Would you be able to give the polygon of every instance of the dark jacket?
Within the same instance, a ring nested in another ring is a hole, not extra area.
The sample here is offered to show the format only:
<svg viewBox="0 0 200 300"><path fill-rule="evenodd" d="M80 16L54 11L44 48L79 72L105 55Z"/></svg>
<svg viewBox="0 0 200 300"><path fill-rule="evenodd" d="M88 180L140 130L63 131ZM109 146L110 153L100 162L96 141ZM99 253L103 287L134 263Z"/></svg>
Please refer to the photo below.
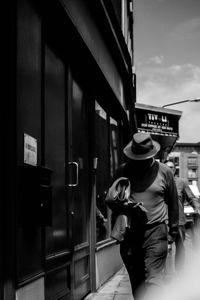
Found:
<svg viewBox="0 0 200 300"><path fill-rule="evenodd" d="M184 212L184 203L187 203L191 205L194 209L195 210L198 206L198 201L197 199L192 192L187 182L183 179L179 177L175 176L175 180L178 194L179 204L179 225L185 225L186 221L186 218Z"/></svg>

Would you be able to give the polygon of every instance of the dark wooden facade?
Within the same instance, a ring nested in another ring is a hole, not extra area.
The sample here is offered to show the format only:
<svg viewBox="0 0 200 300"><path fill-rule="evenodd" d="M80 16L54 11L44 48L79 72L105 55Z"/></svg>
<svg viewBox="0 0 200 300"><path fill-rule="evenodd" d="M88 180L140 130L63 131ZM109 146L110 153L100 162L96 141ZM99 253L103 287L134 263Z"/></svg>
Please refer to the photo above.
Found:
<svg viewBox="0 0 200 300"><path fill-rule="evenodd" d="M134 121L134 88L132 80L132 70L133 58L127 45L119 24L118 6L112 5L112 1L51 0L47 1L18 0L11 9L9 21L9 84L8 99L5 105L7 116L5 123L6 143L7 147L3 154L7 163L3 168L5 179L2 186L6 196L1 199L1 243L0 262L1 268L0 295L3 300L46 299L71 299L78 300L97 288L95 276L96 272L95 259L96 237L96 179L94 160L98 157L102 174L108 172L104 185L98 181L100 189L110 181L110 169L103 169L106 161L110 164L110 133L116 131L119 136L116 155L113 154L112 165L113 171L122 158L119 150L129 141L131 133L137 129L135 123L129 121L127 110ZM97 103L106 113L106 123L97 121ZM107 236L103 244L114 246ZM107 136L103 136L100 128L104 128ZM105 155L105 148L107 153L105 158L99 157ZM129 8L131 1L126 1Z"/></svg>

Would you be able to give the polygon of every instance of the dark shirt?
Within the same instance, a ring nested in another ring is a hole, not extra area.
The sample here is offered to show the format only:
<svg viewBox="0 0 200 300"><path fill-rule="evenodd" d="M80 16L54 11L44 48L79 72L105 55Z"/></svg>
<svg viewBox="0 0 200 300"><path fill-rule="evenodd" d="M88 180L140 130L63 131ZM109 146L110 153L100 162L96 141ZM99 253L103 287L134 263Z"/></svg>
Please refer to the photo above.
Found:
<svg viewBox="0 0 200 300"><path fill-rule="evenodd" d="M143 211L137 220L137 223L146 224L160 223L164 222L168 223L170 228L176 228L178 224L178 200L177 191L175 183L174 177L171 171L167 166L162 163L155 161L152 166L146 168L139 168L140 164L131 162L123 165L119 170L117 176L119 177L123 176L128 178L131 183L131 196L135 202L142 202L147 212L145 212L145 219ZM112 206L111 209L118 208Z"/></svg>
<svg viewBox="0 0 200 300"><path fill-rule="evenodd" d="M196 198L189 187L187 182L183 179L179 177L175 176L175 180L178 194L179 204L179 225L185 225L186 221L186 218L184 212L184 203L187 202L195 209L196 207L196 203L197 199Z"/></svg>

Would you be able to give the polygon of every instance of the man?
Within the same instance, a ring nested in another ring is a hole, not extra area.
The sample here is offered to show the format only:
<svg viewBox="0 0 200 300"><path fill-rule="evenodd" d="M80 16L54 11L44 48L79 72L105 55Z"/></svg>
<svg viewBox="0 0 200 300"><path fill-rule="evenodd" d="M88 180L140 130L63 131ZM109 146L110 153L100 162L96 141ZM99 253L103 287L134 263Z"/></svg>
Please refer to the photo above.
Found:
<svg viewBox="0 0 200 300"><path fill-rule="evenodd" d="M175 253L175 267L177 271L180 270L181 265L184 261L185 253L184 245L185 235L185 230L186 218L184 212L184 203L187 202L194 208L194 212L198 214L199 214L198 203L198 201L192 192L187 182L181 178L176 175L175 176L176 170L175 163L169 160L164 163L172 170L172 172L174 175L176 185L178 194L179 206L179 217L178 232L175 239L176 252Z"/></svg>
<svg viewBox="0 0 200 300"><path fill-rule="evenodd" d="M129 214L130 218L130 228L128 228L123 240L120 244L120 253L129 275L133 294L135 300L140 299L142 294L145 298L145 293L162 284L162 279L168 248L168 233L174 239L177 231L178 221L178 200L176 187L173 175L169 168L163 164L153 159L160 149L160 145L151 138L150 134L146 133L135 133L130 143L123 150L129 161L121 166L115 179L123 176L129 179L131 186L130 198L136 203L142 203L143 209L138 205L137 208L121 205L111 199L107 199L107 205L111 208L115 215L125 214Z"/></svg>

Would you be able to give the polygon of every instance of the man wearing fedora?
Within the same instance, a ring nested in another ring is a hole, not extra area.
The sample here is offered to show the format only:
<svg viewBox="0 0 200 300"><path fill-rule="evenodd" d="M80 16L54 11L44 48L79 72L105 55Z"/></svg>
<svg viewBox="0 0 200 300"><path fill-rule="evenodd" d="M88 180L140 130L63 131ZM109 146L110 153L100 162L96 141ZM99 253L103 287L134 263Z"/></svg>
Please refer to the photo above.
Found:
<svg viewBox="0 0 200 300"><path fill-rule="evenodd" d="M164 164L157 161L154 158L160 149L160 145L152 139L150 133L139 133L134 134L132 139L124 149L124 153L128 159L119 169L115 178L123 176L129 179L131 186L130 198L136 203L141 203L145 209L140 209L140 205L136 208L128 206L123 206L116 202L108 201L108 205L115 215L123 213L131 215L131 224L126 233L123 240L120 244L120 253L130 278L134 300L141 299L140 297L162 285L162 280L168 249L168 241L169 235L173 240L177 234L178 218L178 202L177 191L173 175L169 168Z"/></svg>

